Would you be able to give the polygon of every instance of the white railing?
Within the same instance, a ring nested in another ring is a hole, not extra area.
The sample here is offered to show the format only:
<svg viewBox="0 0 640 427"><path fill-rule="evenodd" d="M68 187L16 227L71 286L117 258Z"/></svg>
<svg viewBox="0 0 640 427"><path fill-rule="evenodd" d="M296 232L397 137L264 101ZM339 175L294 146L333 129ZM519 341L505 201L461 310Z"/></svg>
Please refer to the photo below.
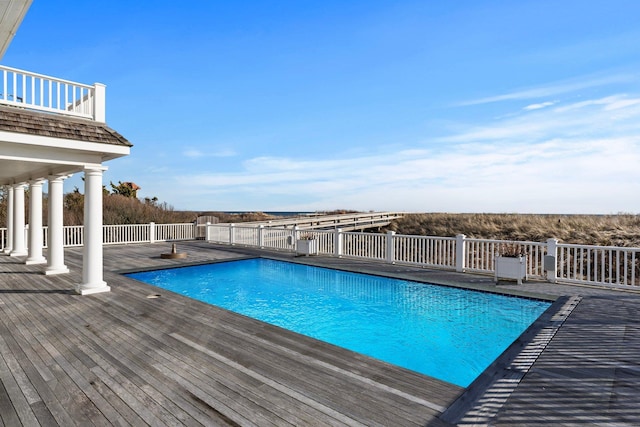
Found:
<svg viewBox="0 0 640 427"><path fill-rule="evenodd" d="M640 248L605 247L559 244L553 239L544 242L516 242L512 241L468 238L463 235L448 237L397 235L392 232L384 234L344 232L340 230L300 230L296 229L256 227L251 239L243 237L234 230L238 227L227 224L207 225L208 241L227 244L238 244L290 251L296 251L295 239L302 233L310 235L317 241L318 254L341 257L369 259L393 263L488 274L495 274L495 259L505 245L518 245L526 255L527 278L555 282L596 284L611 287L634 288L640 289ZM268 245L266 236L281 232L278 245ZM246 236L246 225L241 232Z"/></svg>
<svg viewBox="0 0 640 427"><path fill-rule="evenodd" d="M292 243L294 239L294 230L288 229L282 229L264 228L262 235L262 240L259 245L262 248L266 248L280 250L286 250L292 248ZM257 238L260 240L260 237Z"/></svg>
<svg viewBox="0 0 640 427"><path fill-rule="evenodd" d="M103 225L103 244L107 245L111 244L134 243L151 242L151 227L146 224L133 224L131 225Z"/></svg>
<svg viewBox="0 0 640 427"><path fill-rule="evenodd" d="M149 241L168 241L191 240L197 238L197 226L191 223L169 224L156 224L152 223L148 226L154 234L150 236Z"/></svg>
<svg viewBox="0 0 640 427"><path fill-rule="evenodd" d="M195 225L191 223L181 224L159 224L152 223L148 224L110 225L103 225L103 245L146 243L169 241L192 240L196 238L196 234ZM63 226L64 247L75 247L82 246L84 241L84 226ZM45 234L45 247L47 246L48 228L44 226Z"/></svg>
<svg viewBox="0 0 640 427"><path fill-rule="evenodd" d="M475 239L465 238L464 243L465 247L464 251L465 255L464 267L465 271L484 273L490 273L495 271L495 267L494 263L496 256L500 254L502 249L506 245L515 245L521 248L522 252L526 254L527 262L527 276L532 277L541 278L545 277L544 272L544 257L547 253L545 243L533 242L518 242L499 240Z"/></svg>
<svg viewBox="0 0 640 427"><path fill-rule="evenodd" d="M233 243L236 244L248 246L260 246L259 237L259 228L251 227L235 226L235 232L233 238Z"/></svg>
<svg viewBox="0 0 640 427"><path fill-rule="evenodd" d="M87 85L4 66L0 66L0 104L11 105L30 109L88 118L101 122L105 122L105 86L101 84Z"/></svg>
<svg viewBox="0 0 640 427"><path fill-rule="evenodd" d="M84 242L84 226L64 226L63 229L63 241L65 247L74 247L83 246Z"/></svg>
<svg viewBox="0 0 640 427"><path fill-rule="evenodd" d="M456 238L449 238L403 235L396 235L393 237L394 243L394 255L393 260L398 263L441 268L456 269Z"/></svg>
<svg viewBox="0 0 640 427"><path fill-rule="evenodd" d="M297 228L281 228L238 226L231 224L206 224L206 240L210 242L272 249L292 252L296 251L297 239L304 237L316 240L318 254L338 257L368 259L393 263L444 269L454 271L490 274L495 273L495 259L505 245L518 246L526 253L528 278L566 283L589 284L628 289L640 289L640 248L562 244L551 238L545 242L518 242L498 240L467 238L463 235L448 237L397 235L392 231L385 234L346 232L340 230L301 230ZM151 224L103 225L103 244L153 243L159 241L190 240L198 238L197 225L193 224ZM63 232L65 247L83 246L83 226L65 226ZM4 250L8 236L5 228L0 228L0 250ZM44 244L46 248L48 238L47 227L44 227Z"/></svg>
<svg viewBox="0 0 640 427"><path fill-rule="evenodd" d="M556 262L556 276L558 281L577 283L584 283L613 286L630 287L640 287L640 248L631 248L604 246L586 246L571 244L557 244Z"/></svg>
<svg viewBox="0 0 640 427"><path fill-rule="evenodd" d="M345 257L358 258L364 258L378 260L386 260L387 256L386 241L387 236L384 234L368 233L344 232L342 240L342 250L341 255Z"/></svg>
<svg viewBox="0 0 640 427"><path fill-rule="evenodd" d="M324 231L318 230L311 232L304 232L311 234L318 242L318 254L325 255L332 255L336 254L336 231Z"/></svg>
<svg viewBox="0 0 640 427"><path fill-rule="evenodd" d="M212 227L208 225L205 235L205 239L210 242L216 243L227 244L231 244L232 240L231 241L231 236L232 232L230 232L230 227Z"/></svg>

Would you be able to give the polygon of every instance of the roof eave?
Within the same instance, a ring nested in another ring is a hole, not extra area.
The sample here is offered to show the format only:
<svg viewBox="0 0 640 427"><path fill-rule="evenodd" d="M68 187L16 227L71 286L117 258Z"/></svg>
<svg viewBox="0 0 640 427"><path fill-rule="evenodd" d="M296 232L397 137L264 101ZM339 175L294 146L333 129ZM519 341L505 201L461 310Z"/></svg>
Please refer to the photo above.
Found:
<svg viewBox="0 0 640 427"><path fill-rule="evenodd" d="M33 0L0 0L0 58L1 60L24 18Z"/></svg>

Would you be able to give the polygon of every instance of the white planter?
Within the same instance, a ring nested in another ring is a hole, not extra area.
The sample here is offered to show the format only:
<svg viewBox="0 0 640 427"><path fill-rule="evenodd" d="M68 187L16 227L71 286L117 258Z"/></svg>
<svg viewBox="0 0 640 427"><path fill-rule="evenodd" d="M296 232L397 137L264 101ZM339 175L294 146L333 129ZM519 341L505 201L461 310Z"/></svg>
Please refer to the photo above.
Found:
<svg viewBox="0 0 640 427"><path fill-rule="evenodd" d="M526 256L514 257L497 256L495 259L495 280L497 284L499 279L507 279L516 280L518 284L522 284L522 281L527 279Z"/></svg>
<svg viewBox="0 0 640 427"><path fill-rule="evenodd" d="M308 256L317 254L318 250L318 244L317 240L296 240L296 253L299 255L304 255Z"/></svg>

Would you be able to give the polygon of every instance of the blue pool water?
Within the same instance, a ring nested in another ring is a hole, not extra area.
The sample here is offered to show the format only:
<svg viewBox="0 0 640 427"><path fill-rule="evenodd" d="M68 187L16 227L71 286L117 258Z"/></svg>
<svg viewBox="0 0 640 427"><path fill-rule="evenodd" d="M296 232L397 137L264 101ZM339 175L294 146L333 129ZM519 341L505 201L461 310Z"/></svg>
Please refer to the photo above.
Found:
<svg viewBox="0 0 640 427"><path fill-rule="evenodd" d="M259 258L197 266L128 274L132 278L327 342L461 386L466 387L512 343L551 304L546 302L347 272Z"/></svg>

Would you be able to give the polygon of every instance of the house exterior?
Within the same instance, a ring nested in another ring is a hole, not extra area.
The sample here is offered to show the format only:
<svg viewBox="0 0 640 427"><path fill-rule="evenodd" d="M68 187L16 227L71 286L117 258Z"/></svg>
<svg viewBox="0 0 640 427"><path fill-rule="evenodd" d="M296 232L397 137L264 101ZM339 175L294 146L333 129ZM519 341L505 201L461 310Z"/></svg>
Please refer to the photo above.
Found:
<svg viewBox="0 0 640 427"><path fill-rule="evenodd" d="M103 280L102 223L102 178L106 162L129 154L132 144L106 124L105 85L98 83L88 85L0 65L0 185L4 188L8 203L7 212L7 235L4 253L28 264L43 264L43 274L62 274L70 272L64 262L63 237L63 181L73 174L80 173L84 174L84 236L82 282L75 284L75 291L83 295L109 291L109 287ZM11 0L0 3L0 61L31 4L31 0ZM44 250L42 196L44 183L48 183L48 233L46 254ZM25 218L25 189L29 190L29 218Z"/></svg>

